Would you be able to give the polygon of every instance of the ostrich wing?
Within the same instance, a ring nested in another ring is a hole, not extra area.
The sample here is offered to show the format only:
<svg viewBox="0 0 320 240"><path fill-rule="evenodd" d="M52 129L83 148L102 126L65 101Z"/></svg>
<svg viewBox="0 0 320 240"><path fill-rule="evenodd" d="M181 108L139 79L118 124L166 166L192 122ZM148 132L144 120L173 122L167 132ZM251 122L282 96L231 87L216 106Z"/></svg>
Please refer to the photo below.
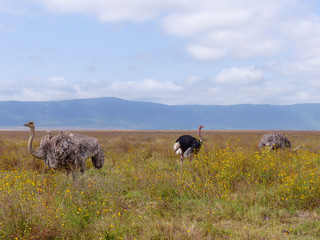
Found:
<svg viewBox="0 0 320 240"><path fill-rule="evenodd" d="M54 145L55 150L57 159L58 158L65 158L80 159L84 160L93 156L97 154L100 149L99 146L98 141L96 138L85 136L80 134L76 134L65 132L60 132L60 134L56 137Z"/></svg>
<svg viewBox="0 0 320 240"><path fill-rule="evenodd" d="M46 162L47 157L48 159L48 154L50 154L52 142L52 137L54 136L50 133L52 132L49 132L41 139L40 144L38 151L43 157L43 158Z"/></svg>
<svg viewBox="0 0 320 240"><path fill-rule="evenodd" d="M198 153L201 147L201 143L198 141L197 141L193 143L191 147L193 153L196 154Z"/></svg>
<svg viewBox="0 0 320 240"><path fill-rule="evenodd" d="M291 144L287 137L283 134L279 133L272 133L268 134L264 134L259 144L259 148L263 148L265 146L270 146L272 150L280 148L291 148Z"/></svg>
<svg viewBox="0 0 320 240"><path fill-rule="evenodd" d="M181 136L175 141L179 143L179 149L180 147L183 152L184 152L188 149L193 145L193 143L197 141L193 136L187 135L183 135Z"/></svg>

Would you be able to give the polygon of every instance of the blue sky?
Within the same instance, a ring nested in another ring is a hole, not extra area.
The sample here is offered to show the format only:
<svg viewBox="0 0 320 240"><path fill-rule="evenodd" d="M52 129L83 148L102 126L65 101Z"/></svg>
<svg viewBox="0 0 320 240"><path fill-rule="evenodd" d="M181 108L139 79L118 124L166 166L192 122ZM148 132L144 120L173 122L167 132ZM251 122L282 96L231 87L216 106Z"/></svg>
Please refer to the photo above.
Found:
<svg viewBox="0 0 320 240"><path fill-rule="evenodd" d="M117 97L130 100L147 101L168 104L212 104L223 105L248 103L257 104L288 104L320 102L320 31L319 2L310 0L272 0L266 1L244 0L152 0L1 0L0 1L0 100L41 101L104 97Z"/></svg>

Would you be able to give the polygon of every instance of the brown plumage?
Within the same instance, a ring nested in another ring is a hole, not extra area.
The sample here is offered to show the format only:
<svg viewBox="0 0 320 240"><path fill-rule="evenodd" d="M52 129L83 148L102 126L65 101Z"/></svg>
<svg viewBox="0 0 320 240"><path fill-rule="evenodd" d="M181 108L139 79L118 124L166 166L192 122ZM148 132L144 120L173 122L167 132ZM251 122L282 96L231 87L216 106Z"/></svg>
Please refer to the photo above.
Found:
<svg viewBox="0 0 320 240"><path fill-rule="evenodd" d="M33 150L32 145L35 133L35 127L34 122L31 121L23 125L30 128L30 135L28 143L28 149L31 154L36 158L44 160L45 164L51 168L56 169L65 168L67 171L67 173L71 172L74 179L77 177L78 169L83 173L86 169L85 160L91 157L94 167L98 169L102 168L104 161L104 153L97 139L92 137L86 136L79 134L75 134L61 131L58 135L54 136L49 132L42 138L39 149L37 151Z"/></svg>
<svg viewBox="0 0 320 240"><path fill-rule="evenodd" d="M289 140L284 134L280 133L270 133L262 136L262 138L259 144L259 148L261 149L265 147L269 147L269 151L273 150L282 149L289 149L295 151L302 147L300 144L297 148L293 149Z"/></svg>

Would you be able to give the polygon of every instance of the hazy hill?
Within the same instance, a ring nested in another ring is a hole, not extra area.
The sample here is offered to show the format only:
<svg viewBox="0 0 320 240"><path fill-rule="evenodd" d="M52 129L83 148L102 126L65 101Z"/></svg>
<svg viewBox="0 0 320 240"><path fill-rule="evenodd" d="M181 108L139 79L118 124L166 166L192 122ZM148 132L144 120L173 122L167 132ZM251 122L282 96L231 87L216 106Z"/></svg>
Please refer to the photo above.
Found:
<svg viewBox="0 0 320 240"><path fill-rule="evenodd" d="M141 129L152 130L165 129L169 130L178 129L195 129L201 123L208 129L273 129L296 130L320 130L320 104L301 104L284 106L264 105L253 105L249 104L224 106L189 105L177 106L173 106L144 102L129 101L116 98L98 98L96 99L68 100L64 101L36 102L4 101L0 102L0 128L20 128L23 123L31 120L35 121L37 126L41 128L100 129Z"/></svg>

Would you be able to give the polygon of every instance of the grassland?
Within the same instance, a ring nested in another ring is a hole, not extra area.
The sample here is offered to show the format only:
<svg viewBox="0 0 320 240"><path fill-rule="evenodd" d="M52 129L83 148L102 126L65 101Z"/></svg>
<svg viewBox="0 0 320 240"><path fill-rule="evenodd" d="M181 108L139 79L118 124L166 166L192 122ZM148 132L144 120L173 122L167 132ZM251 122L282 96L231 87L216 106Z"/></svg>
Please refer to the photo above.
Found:
<svg viewBox="0 0 320 240"><path fill-rule="evenodd" d="M202 150L192 162L186 158L184 165L184 172L180 172L179 156L175 155L172 149L173 143L183 132L174 131L170 132L106 131L82 132L98 138L105 152L107 159L103 168L99 170L94 169L89 159L87 162L88 170L75 185L71 177L60 171L48 170L41 160L34 159L27 151L28 131L0 131L0 238L8 239L154 239L312 239L320 239L320 148L320 132L286 132L294 147L301 143L306 148L295 153L288 151L266 152L258 150L257 146L263 132L235 132L203 131L204 141ZM38 147L40 139L46 133L37 131L34 147Z"/></svg>

